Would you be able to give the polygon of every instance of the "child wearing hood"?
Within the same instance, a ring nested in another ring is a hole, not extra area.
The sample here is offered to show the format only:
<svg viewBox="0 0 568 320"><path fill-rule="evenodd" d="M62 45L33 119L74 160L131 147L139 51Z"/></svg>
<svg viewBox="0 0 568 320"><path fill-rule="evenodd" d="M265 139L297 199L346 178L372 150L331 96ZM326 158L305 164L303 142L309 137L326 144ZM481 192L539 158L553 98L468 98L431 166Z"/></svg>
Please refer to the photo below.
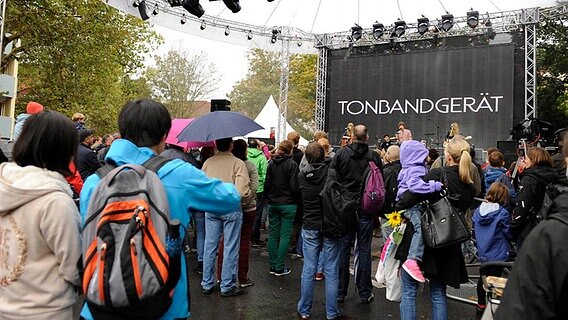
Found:
<svg viewBox="0 0 568 320"><path fill-rule="evenodd" d="M442 186L441 182L432 180L426 182L421 178L429 172L426 163L429 152L421 142L413 140L402 142L400 149L400 159L402 167L398 177L399 184L396 198L397 202L403 195L406 192L421 194L428 194L441 190ZM405 271L414 279L419 282L425 282L425 279L418 265L418 261L422 261L424 249L421 226L421 206L418 204L404 211L405 216L412 223L414 230L407 259L402 266Z"/></svg>
<svg viewBox="0 0 568 320"><path fill-rule="evenodd" d="M472 218L473 222L475 239L478 251L479 261L482 264L491 261L505 261L509 260L510 242L512 238L510 234L510 213L503 207L507 204L509 197L509 192L508 188L505 184L498 182L494 182L489 189L485 198L488 202L483 202L476 210ZM480 277L477 288L478 296L478 302L477 309L479 313L483 312L486 306L485 292L483 288L483 284ZM488 270L485 275L492 275L496 271Z"/></svg>
<svg viewBox="0 0 568 320"><path fill-rule="evenodd" d="M14 142L17 140L22 130L23 126L25 122L31 115L39 113L43 111L44 109L43 105L33 101L31 101L27 104L26 109L26 113L19 114L16 119L15 125L14 127L13 138Z"/></svg>

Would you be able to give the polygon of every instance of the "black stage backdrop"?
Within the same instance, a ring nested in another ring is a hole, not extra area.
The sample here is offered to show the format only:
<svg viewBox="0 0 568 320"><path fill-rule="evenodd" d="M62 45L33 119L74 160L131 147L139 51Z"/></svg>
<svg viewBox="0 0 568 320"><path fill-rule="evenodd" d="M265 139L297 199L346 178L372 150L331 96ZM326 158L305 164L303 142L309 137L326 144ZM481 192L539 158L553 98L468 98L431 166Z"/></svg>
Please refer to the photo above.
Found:
<svg viewBox="0 0 568 320"><path fill-rule="evenodd" d="M331 143L338 143L348 123L368 125L371 145L386 134L395 135L398 121L403 121L412 132L414 140L426 140L429 146L440 145L452 122L458 122L462 135L473 136L471 142L477 147L487 148L496 145L496 140L508 140L513 122L515 44L502 44L460 48L453 48L385 54L359 55L346 55L346 50L330 51L328 57L328 75L326 105L326 128L330 135Z"/></svg>

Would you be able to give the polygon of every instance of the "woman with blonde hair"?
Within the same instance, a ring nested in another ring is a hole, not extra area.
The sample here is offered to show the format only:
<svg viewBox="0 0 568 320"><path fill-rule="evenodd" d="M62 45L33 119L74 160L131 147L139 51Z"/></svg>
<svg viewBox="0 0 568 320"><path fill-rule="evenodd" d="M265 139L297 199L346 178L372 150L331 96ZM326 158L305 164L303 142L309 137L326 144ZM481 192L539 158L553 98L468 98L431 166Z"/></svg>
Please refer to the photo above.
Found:
<svg viewBox="0 0 568 320"><path fill-rule="evenodd" d="M461 243L440 248L434 249L425 246L421 266L425 278L429 279L430 293L432 304L432 312L431 319L436 320L447 319L446 286L451 286L459 289L460 284L468 282L468 278L463 255L461 249ZM450 201L462 214L469 208L474 198L475 190L470 169L472 162L469 152L470 146L462 136L456 136L448 142L444 151L445 167L433 169L421 179L425 181L438 181L443 183L445 187L455 198ZM401 273L402 283L402 295L400 307L402 320L416 319L416 298L419 284L404 269ZM435 202L442 198L441 192L434 192L429 194L421 194L405 193L397 205L410 207L424 200ZM409 247L403 242L409 242L412 237L412 228L406 228L407 233L403 238L401 248ZM397 253L397 259L404 262L407 258L408 252L399 249Z"/></svg>

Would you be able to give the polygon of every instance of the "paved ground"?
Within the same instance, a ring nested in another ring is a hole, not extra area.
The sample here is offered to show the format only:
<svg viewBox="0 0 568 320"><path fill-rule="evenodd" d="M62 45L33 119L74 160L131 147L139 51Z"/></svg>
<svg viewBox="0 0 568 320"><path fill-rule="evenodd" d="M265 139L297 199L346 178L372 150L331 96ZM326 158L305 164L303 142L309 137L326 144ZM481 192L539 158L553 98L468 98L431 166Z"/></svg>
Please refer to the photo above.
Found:
<svg viewBox="0 0 568 320"><path fill-rule="evenodd" d="M192 273L190 279L192 299L191 303L192 319L244 320L269 319L296 319L296 304L299 298L300 288L300 278L302 266L302 259L287 258L286 264L293 270L289 276L279 278L269 275L268 258L266 248L252 249L250 277L256 281L256 285L249 287L244 295L237 297L223 298L217 293L207 296L202 295L199 276ZM361 304L355 291L353 284L351 284L349 293L344 304L340 305L342 313L349 319L400 319L399 310L399 304L385 299L385 289L374 289L375 300L372 304L365 305ZM474 319L475 307L466 303L448 300L448 319ZM324 292L324 281L315 284L314 304L312 310L312 319L325 319ZM419 294L417 311L419 319L430 319L428 288L424 288ZM381 239L375 238L372 247L377 249L381 244ZM376 259L372 264L376 268ZM194 254L192 260L196 259Z"/></svg>

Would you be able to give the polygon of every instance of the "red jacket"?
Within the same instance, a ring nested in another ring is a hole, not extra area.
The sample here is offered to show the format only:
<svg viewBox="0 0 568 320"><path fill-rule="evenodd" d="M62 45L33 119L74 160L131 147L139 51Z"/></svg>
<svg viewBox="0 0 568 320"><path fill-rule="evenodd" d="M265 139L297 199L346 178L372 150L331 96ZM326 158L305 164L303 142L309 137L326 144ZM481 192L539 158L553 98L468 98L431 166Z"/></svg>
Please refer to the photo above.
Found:
<svg viewBox="0 0 568 320"><path fill-rule="evenodd" d="M83 181L79 173L74 164L74 162L70 162L69 167L69 169L72 174L72 176L65 177L65 178L69 184L73 187L78 196L80 194L83 187Z"/></svg>

